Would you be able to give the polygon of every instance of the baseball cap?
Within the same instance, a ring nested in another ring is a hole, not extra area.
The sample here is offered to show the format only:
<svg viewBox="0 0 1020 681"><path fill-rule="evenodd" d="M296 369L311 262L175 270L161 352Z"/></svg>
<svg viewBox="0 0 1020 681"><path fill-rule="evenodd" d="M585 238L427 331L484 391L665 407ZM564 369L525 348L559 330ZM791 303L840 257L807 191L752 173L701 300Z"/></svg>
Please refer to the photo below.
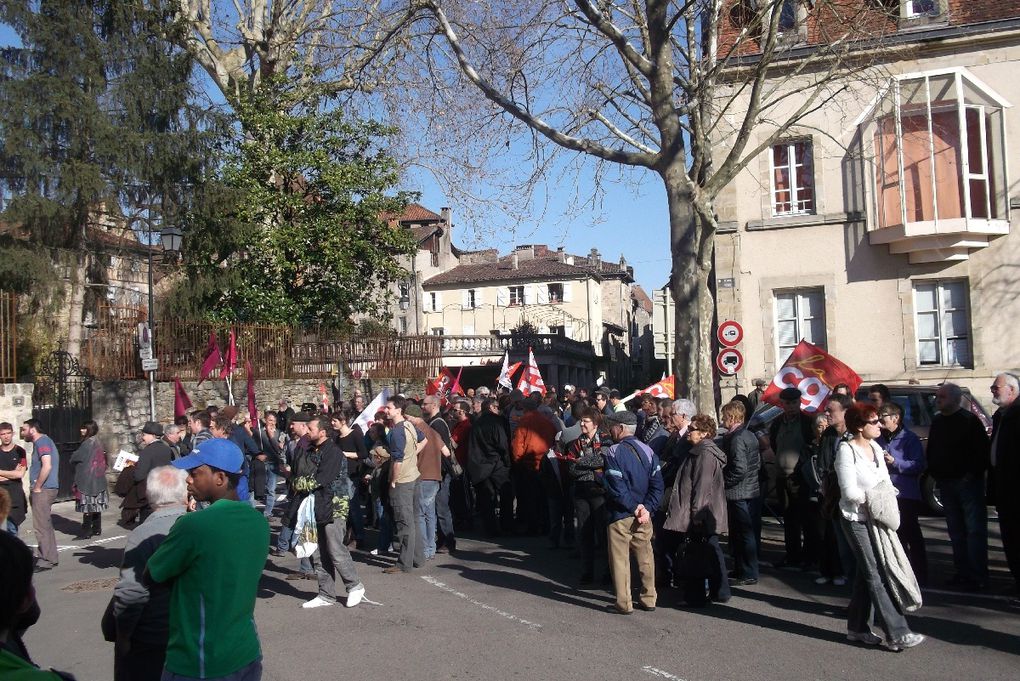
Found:
<svg viewBox="0 0 1020 681"><path fill-rule="evenodd" d="M238 473L242 470L244 458L240 448L230 440L219 438L214 438L200 443L191 454L173 461L172 465L178 469L189 470L205 465L230 473Z"/></svg>

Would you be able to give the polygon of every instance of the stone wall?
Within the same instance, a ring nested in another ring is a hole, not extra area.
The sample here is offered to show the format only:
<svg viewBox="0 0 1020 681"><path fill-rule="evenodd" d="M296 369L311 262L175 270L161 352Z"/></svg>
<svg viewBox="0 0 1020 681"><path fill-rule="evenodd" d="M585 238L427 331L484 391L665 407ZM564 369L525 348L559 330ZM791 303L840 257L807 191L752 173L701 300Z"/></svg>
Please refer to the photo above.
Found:
<svg viewBox="0 0 1020 681"><path fill-rule="evenodd" d="M129 381L96 381L93 385L93 417L99 426L101 437L111 457L122 449L134 451L136 439L144 423L150 419L149 406L149 383L143 380ZM288 399L296 410L305 402L319 403L321 399L320 386L324 381L308 379L258 380L256 384L256 400L260 411L269 408L276 410L280 399ZM209 405L223 406L229 403L225 380L205 381L200 387L196 382L181 382L193 404L193 409L204 408ZM350 399L355 387L359 387L370 401L384 387L407 394L424 394L423 382L348 382L343 391L345 399ZM174 394L174 382L156 382L156 419L165 425L173 422ZM243 379L233 381L235 404L246 409L246 383ZM31 385L27 394L31 397ZM327 384L327 395L331 395Z"/></svg>
<svg viewBox="0 0 1020 681"><path fill-rule="evenodd" d="M0 422L9 422L14 426L15 438L17 440L20 424L32 417L32 397L34 385L29 383L8 383L0 385Z"/></svg>

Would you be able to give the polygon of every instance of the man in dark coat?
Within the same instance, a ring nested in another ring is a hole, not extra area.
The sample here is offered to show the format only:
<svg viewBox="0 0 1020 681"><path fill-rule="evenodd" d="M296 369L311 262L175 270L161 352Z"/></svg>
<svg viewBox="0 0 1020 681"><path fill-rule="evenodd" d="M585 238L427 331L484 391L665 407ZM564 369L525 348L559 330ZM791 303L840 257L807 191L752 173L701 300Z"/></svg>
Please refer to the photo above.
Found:
<svg viewBox="0 0 1020 681"><path fill-rule="evenodd" d="M473 425L470 434L468 457L468 472L476 490L477 502L488 535L493 536L499 533L500 526L504 532L512 532L513 510L513 496L510 481L510 462L509 443L506 422L500 414L497 400L490 398L483 402L481 413ZM497 503L500 509L498 525L496 515Z"/></svg>
<svg viewBox="0 0 1020 681"><path fill-rule="evenodd" d="M779 395L783 412L769 427L769 443L775 457L777 471L776 484L777 498L783 511L785 550L785 557L773 566L779 568L813 568L818 560L821 538L817 524L809 522L808 511L810 491L802 474L802 466L810 465L811 445L814 435L813 418L801 411L801 390L787 386Z"/></svg>
<svg viewBox="0 0 1020 681"><path fill-rule="evenodd" d="M143 448L139 454L139 460L133 467L133 485L132 492L125 500L125 505L131 498L138 505L139 521L143 523L152 511L148 504L145 489L147 476L151 470L158 467L170 465L174 457L173 452L169 445L161 439L164 433L162 424L150 421L145 423L142 429L141 438Z"/></svg>
<svg viewBox="0 0 1020 681"><path fill-rule="evenodd" d="M723 406L721 411L722 423L727 430L720 446L728 458L723 470L727 510L730 552L733 559L735 584L739 586L755 585L758 580L758 568L757 543L754 530L756 522L755 515L761 508L755 501L760 495L759 481L760 455L757 438L744 427L746 413L743 403L735 401Z"/></svg>
<svg viewBox="0 0 1020 681"><path fill-rule="evenodd" d="M1017 492L1020 485L1020 402L1017 398L1020 393L1020 383L1014 374L1002 373L997 376L991 388L994 403L999 407L993 416L993 430L991 446L991 460L995 498L1003 544L1008 566L1016 584L1017 595L1020 595L1020 496Z"/></svg>

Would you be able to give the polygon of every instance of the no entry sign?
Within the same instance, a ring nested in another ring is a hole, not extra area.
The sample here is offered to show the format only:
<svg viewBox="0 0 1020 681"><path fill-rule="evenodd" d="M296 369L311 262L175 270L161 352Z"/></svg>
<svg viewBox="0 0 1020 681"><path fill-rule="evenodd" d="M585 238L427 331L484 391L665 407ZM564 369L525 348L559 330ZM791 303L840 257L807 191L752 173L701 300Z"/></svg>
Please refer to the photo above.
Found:
<svg viewBox="0 0 1020 681"><path fill-rule="evenodd" d="M726 348L719 353L716 360L717 367L721 374L726 375L736 375L742 367L744 359L741 353L737 350L733 348Z"/></svg>
<svg viewBox="0 0 1020 681"><path fill-rule="evenodd" d="M742 326L737 322L732 320L728 320L720 324L717 331L717 337L720 343L726 347L733 347L741 342L743 335L743 331Z"/></svg>

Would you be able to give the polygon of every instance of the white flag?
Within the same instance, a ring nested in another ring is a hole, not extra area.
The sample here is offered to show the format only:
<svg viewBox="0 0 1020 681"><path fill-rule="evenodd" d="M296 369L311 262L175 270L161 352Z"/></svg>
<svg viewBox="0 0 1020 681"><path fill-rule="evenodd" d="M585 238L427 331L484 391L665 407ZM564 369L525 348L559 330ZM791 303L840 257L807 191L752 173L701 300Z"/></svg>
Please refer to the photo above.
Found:
<svg viewBox="0 0 1020 681"><path fill-rule="evenodd" d="M498 381L498 385L505 387L508 391L513 389L509 371L509 365L508 350L505 353L501 371Z"/></svg>
<svg viewBox="0 0 1020 681"><path fill-rule="evenodd" d="M367 433L370 425L374 422L376 413L383 407L391 396L390 389L387 387L382 390L354 421L352 428L356 425L360 426L363 433Z"/></svg>

